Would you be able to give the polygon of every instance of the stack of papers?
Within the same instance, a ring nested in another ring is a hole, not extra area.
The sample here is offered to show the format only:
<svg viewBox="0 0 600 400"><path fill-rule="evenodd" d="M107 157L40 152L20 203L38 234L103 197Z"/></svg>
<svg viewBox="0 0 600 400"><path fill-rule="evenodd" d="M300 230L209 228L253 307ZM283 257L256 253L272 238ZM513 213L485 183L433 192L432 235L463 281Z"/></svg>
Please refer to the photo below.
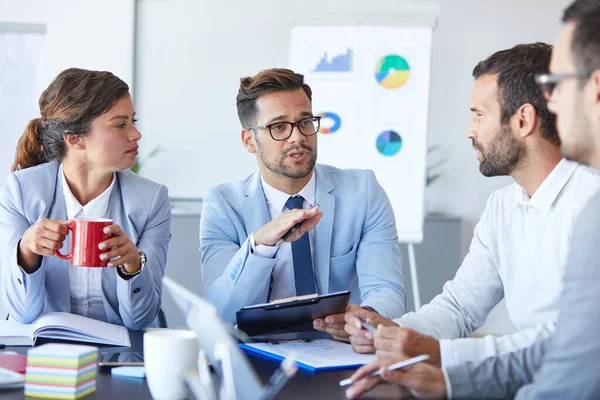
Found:
<svg viewBox="0 0 600 400"><path fill-rule="evenodd" d="M60 399L77 399L96 391L96 376L98 352L96 347L78 345L56 344L47 344L28 350L25 386L25 396Z"/></svg>
<svg viewBox="0 0 600 400"><path fill-rule="evenodd" d="M295 341L281 342L279 344L269 343L249 343L240 345L245 351L277 360L282 360L288 356L295 359L299 367L313 372L320 371L342 369L353 369L374 361L377 357L373 354L358 354L353 351L351 345L329 339L318 339L312 341L306 342L302 340Z"/></svg>

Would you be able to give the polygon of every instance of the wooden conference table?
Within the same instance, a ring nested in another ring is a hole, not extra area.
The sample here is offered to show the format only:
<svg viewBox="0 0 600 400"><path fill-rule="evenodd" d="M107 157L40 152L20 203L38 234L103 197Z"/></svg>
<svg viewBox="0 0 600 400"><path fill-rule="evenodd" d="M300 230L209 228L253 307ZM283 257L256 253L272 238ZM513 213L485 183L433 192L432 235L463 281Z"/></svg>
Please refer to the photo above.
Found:
<svg viewBox="0 0 600 400"><path fill-rule="evenodd" d="M289 381L276 399L325 399L330 400L345 399L345 390L339 387L339 381L345 379L351 374L353 370L331 371L312 373L300 370L296 376ZM145 379L132 378L128 377L111 376L109 368L100 368L98 371L96 392L84 397L84 399L130 399L140 400L152 398ZM391 385L381 384L362 398L369 399L391 399L406 398L406 393L397 387ZM250 360L261 379L266 382L274 371L279 367L277 362L252 355L248 355ZM131 347L101 347L100 352L141 352L143 348L143 331L130 331ZM0 390L0 400L15 400L24 398L23 388L16 390ZM23 347L5 349L25 354L28 348Z"/></svg>

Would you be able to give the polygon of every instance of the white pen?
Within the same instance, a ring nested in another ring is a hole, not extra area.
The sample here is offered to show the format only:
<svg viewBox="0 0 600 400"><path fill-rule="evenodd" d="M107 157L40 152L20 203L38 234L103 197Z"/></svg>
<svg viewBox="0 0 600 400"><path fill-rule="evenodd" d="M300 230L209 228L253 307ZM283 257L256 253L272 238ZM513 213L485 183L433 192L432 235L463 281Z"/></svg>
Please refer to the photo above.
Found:
<svg viewBox="0 0 600 400"><path fill-rule="evenodd" d="M431 357L428 355L422 355L409 359L390 365L386 368L389 370L394 370L409 366L414 364L428 360ZM351 378L343 379L339 384L341 387L351 385L353 382ZM380 375L380 368L369 375L369 377L375 377Z"/></svg>

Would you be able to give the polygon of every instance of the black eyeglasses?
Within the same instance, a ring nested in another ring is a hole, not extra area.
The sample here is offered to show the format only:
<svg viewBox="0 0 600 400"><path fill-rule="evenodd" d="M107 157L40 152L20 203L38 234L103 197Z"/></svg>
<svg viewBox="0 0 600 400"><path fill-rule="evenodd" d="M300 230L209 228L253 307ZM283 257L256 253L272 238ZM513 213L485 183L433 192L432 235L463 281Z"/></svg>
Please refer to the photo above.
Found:
<svg viewBox="0 0 600 400"><path fill-rule="evenodd" d="M536 75L535 79L536 83L540 86L546 98L549 99L551 96L558 83L564 80L569 79L588 79L594 71L590 71L588 72L580 72L570 73L556 74L548 73L540 74Z"/></svg>
<svg viewBox="0 0 600 400"><path fill-rule="evenodd" d="M315 116L309 117L296 122L278 122L266 125L260 126L248 127L248 129L255 131L262 129L268 129L271 136L274 140L279 141L287 140L292 134L294 126L297 127L301 134L305 136L312 136L318 132L320 125L321 116Z"/></svg>

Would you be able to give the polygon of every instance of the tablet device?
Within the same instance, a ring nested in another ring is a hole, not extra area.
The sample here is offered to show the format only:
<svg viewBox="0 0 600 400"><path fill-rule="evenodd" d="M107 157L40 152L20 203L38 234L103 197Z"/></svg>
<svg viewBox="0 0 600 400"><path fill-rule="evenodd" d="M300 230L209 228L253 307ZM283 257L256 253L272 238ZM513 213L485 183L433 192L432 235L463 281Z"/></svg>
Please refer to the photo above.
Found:
<svg viewBox="0 0 600 400"><path fill-rule="evenodd" d="M344 291L328 294L303 296L289 299L285 301L277 300L273 302L244 307L236 313L238 329L251 337L255 336L314 331L313 326L313 320L333 314L344 313L348 304L350 296L350 291Z"/></svg>
<svg viewBox="0 0 600 400"><path fill-rule="evenodd" d="M139 352L100 352L98 359L98 367L109 367L132 366L144 366L143 353Z"/></svg>

